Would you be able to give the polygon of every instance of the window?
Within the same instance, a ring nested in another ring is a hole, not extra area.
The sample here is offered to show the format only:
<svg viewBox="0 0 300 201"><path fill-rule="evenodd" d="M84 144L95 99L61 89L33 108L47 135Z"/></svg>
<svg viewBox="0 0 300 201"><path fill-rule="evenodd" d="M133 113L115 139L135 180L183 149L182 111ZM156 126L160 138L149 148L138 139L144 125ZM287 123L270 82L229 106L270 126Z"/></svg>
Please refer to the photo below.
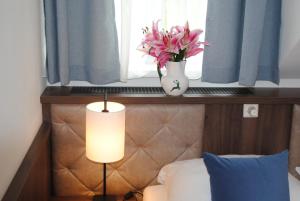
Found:
<svg viewBox="0 0 300 201"><path fill-rule="evenodd" d="M161 20L160 24L161 28L168 29L172 26L179 25L184 25L188 21L191 29L205 29L207 4L207 0L127 0L115 0L116 14L116 20L118 32L120 54L121 70L121 77L123 81L134 78L147 77L157 77L156 66L154 58L145 55L137 50L137 48L143 38L142 30L145 26L152 27L152 22L159 19ZM203 52L202 53L193 57L189 58L186 67L186 74L191 79L197 79L201 77ZM201 36L200 40L204 41L205 31Z"/></svg>

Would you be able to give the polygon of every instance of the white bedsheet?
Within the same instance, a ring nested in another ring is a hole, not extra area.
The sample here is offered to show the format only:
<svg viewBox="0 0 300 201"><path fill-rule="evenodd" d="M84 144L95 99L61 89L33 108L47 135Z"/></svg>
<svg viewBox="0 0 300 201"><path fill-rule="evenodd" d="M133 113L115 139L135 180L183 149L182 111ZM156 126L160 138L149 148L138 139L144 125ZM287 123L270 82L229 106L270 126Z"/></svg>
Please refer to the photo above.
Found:
<svg viewBox="0 0 300 201"><path fill-rule="evenodd" d="M300 173L300 167L297 167L296 170L298 173L299 175Z"/></svg>
<svg viewBox="0 0 300 201"><path fill-rule="evenodd" d="M299 201L300 199L300 181L295 178L294 176L290 175L289 174L289 179L290 201Z"/></svg>
<svg viewBox="0 0 300 201"><path fill-rule="evenodd" d="M157 185L153 186L150 186L144 189L143 201L167 201L167 196L166 187L163 185ZM289 179L290 197L290 201L299 201L300 199L300 181L291 175L289 175ZM202 200L205 201L211 201L209 200Z"/></svg>

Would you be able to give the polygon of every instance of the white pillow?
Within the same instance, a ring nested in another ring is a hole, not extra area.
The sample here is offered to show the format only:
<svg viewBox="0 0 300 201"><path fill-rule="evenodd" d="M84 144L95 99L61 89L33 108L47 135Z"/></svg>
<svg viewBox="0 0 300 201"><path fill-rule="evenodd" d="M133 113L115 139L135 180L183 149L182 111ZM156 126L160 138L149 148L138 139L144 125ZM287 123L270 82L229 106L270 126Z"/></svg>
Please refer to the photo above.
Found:
<svg viewBox="0 0 300 201"><path fill-rule="evenodd" d="M199 165L205 165L202 158L197 158L199 159L192 159L188 160L176 161L166 165L160 170L157 178L157 182L164 185L167 177L171 177L179 170L185 168L192 167L196 167Z"/></svg>
<svg viewBox="0 0 300 201"><path fill-rule="evenodd" d="M203 159L195 159L195 160L187 162L189 164L184 166L184 165L177 169L177 170L172 176L168 175L165 181L165 186L167 193L167 200L170 201L211 201L211 196L209 176L205 165Z"/></svg>
<svg viewBox="0 0 300 201"><path fill-rule="evenodd" d="M300 167L296 167L296 171L297 171L299 175L300 173Z"/></svg>

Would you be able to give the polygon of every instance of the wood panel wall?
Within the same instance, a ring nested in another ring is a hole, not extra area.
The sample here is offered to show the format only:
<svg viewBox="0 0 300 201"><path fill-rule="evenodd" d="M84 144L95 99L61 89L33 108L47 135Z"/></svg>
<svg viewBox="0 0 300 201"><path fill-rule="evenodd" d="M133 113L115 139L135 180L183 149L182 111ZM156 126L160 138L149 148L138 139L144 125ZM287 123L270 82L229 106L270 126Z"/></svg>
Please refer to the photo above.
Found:
<svg viewBox="0 0 300 201"><path fill-rule="evenodd" d="M50 168L50 124L44 123L40 128L38 133L35 138L21 165L17 172L6 193L2 199L2 201L48 201L50 193L51 187Z"/></svg>
<svg viewBox="0 0 300 201"><path fill-rule="evenodd" d="M243 104L212 104L210 105L206 105L206 109L203 147L204 151L212 152L218 154L272 154L288 149L289 145L292 114L292 105L279 104L271 105L259 104L259 118L243 118Z"/></svg>

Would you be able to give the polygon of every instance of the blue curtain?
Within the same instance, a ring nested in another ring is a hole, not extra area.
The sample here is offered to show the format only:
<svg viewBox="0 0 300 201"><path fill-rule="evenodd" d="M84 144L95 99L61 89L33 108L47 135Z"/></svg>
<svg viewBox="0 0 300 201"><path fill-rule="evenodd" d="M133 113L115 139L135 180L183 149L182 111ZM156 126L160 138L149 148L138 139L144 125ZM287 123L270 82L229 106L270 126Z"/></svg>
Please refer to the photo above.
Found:
<svg viewBox="0 0 300 201"><path fill-rule="evenodd" d="M207 20L206 29L206 40L211 44L204 52L202 80L207 82L222 83L238 82L243 85L249 86L253 86L257 80L264 80L271 81L278 84L279 80L278 55L279 49L279 42L281 19L281 0L208 0Z"/></svg>
<svg viewBox="0 0 300 201"><path fill-rule="evenodd" d="M120 70L117 33L115 21L114 0L44 0L46 40L48 81L51 83L61 82L63 86L74 80L88 81L94 84L104 84L114 82L120 80Z"/></svg>

